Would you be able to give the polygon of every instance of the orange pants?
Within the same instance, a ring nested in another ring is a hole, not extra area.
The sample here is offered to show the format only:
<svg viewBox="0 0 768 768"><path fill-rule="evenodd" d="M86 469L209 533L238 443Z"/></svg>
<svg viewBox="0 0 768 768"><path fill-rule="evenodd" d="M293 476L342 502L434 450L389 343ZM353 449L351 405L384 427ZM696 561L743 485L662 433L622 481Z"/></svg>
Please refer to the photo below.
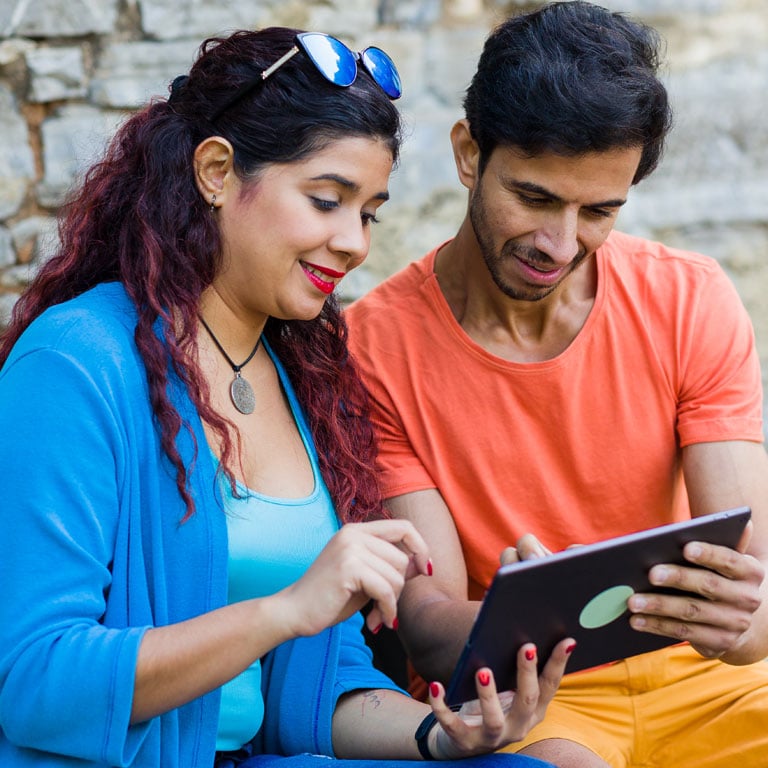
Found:
<svg viewBox="0 0 768 768"><path fill-rule="evenodd" d="M687 645L677 645L598 668L566 676L543 721L531 731L526 739L508 747L505 751L518 751L525 746L547 738L565 738L585 746L599 755L613 768L768 768L768 661L740 667L704 659Z"/></svg>

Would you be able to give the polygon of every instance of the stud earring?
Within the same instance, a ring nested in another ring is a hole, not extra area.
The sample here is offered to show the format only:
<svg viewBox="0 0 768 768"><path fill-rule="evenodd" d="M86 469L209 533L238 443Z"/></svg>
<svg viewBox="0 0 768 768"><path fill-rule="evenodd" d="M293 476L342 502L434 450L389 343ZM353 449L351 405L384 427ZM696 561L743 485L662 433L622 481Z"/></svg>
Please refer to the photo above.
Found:
<svg viewBox="0 0 768 768"><path fill-rule="evenodd" d="M210 206L210 213L214 213L216 208L215 204L216 200L216 195L212 194Z"/></svg>

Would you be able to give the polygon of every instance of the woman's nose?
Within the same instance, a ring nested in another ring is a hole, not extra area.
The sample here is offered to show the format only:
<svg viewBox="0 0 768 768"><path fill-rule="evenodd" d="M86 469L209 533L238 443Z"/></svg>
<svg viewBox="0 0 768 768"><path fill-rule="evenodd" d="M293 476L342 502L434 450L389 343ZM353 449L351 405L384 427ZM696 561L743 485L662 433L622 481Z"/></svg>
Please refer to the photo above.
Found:
<svg viewBox="0 0 768 768"><path fill-rule="evenodd" d="M345 255L349 262L348 270L358 266L367 256L370 246L370 231L359 216L349 216L333 235L329 242L329 247L336 253Z"/></svg>

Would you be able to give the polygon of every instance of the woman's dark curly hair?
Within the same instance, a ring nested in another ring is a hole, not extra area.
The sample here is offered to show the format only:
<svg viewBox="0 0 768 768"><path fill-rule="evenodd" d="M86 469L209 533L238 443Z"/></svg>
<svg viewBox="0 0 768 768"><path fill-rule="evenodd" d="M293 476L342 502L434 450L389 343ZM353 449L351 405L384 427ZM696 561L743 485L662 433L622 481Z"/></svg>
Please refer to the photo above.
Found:
<svg viewBox="0 0 768 768"><path fill-rule="evenodd" d="M232 483L234 446L238 438L230 423L210 406L210 394L197 362L197 319L200 294L212 283L222 264L218 225L194 184L192 160L195 147L208 136L219 135L230 141L235 151L235 171L246 181L268 164L295 162L341 138L359 135L385 141L397 162L401 135L400 117L394 106L362 68L352 86L342 89L326 81L304 54L295 55L273 75L233 104L222 109L234 92L290 50L298 30L276 27L205 40L189 75L175 80L170 99L156 99L120 127L102 159L92 167L60 213L60 245L55 256L44 265L15 306L11 322L0 340L0 367L25 328L48 307L69 300L103 282L121 281L139 313L134 340L145 364L151 402L165 452L175 467L177 486L187 508L186 519L195 509L188 487L188 472L175 445L179 430L188 428L170 402L166 390L171 367L185 383L201 417L221 438L223 468ZM316 319L309 321L268 320L264 334L287 370L310 425L317 448L321 471L342 520L359 520L381 513L381 499L374 469L375 446L366 393L347 350L345 322L332 296ZM154 331L158 319L164 329L164 342Z"/></svg>

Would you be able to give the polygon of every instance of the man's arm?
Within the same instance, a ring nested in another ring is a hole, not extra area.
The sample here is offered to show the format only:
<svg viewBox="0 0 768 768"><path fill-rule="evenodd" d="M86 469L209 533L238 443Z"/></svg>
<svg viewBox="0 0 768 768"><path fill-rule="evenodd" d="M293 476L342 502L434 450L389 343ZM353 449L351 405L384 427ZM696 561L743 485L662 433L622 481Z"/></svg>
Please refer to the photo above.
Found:
<svg viewBox="0 0 768 768"><path fill-rule="evenodd" d="M432 554L433 573L431 577L415 577L406 583L398 604L399 635L417 672L429 682L436 680L446 683L454 669L481 604L476 601L468 601L467 570L457 531L450 512L438 490L425 490L390 498L385 505L395 517L410 520L421 534Z"/></svg>
<svg viewBox="0 0 768 768"><path fill-rule="evenodd" d="M632 623L639 629L687 640L706 657L719 657L731 664L746 664L768 657L768 581L764 577L768 567L768 457L762 444L743 441L726 441L691 445L683 449L683 469L693 517L744 505L752 508L751 537L745 537L740 554L724 547L703 544L695 558L689 543L685 556L717 573L671 566L657 566L649 573L653 582L701 594L701 598L641 595L630 598L631 610L644 614L645 626L638 626L634 617ZM662 574L667 578L662 582L657 580ZM646 600L646 606L638 605L641 600Z"/></svg>

